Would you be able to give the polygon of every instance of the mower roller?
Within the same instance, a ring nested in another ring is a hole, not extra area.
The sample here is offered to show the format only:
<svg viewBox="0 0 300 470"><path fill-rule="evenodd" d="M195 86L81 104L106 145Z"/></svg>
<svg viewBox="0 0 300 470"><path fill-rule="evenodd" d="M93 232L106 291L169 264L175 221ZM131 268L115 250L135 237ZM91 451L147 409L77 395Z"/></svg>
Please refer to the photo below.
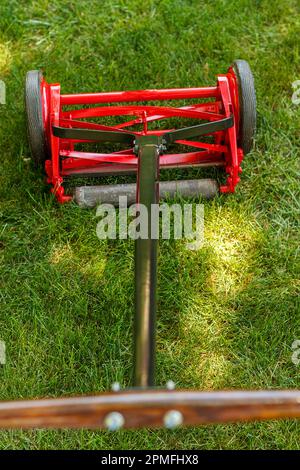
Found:
<svg viewBox="0 0 300 470"><path fill-rule="evenodd" d="M61 95L59 84L48 84L39 70L27 73L25 93L29 140L34 162L44 166L52 192L61 204L74 198L82 207L91 207L101 202L117 205L119 196L127 196L129 204L136 202L145 206L148 214L148 227L151 227L151 205L159 203L159 198L178 193L185 197L201 195L209 198L218 193L233 193L240 179L242 159L252 148L256 122L256 103L253 77L248 63L237 59L224 75L218 75L216 86L209 87ZM300 391L235 391L221 392L177 391L170 382L166 389L155 388L154 372L155 344L157 239L149 237L135 240L135 296L134 387L122 392L117 385L113 387L114 391L90 397L60 398L7 403L0 402L0 427L102 427L114 430L121 427L164 426L171 428L181 424L197 424L213 422L290 417L300 417ZM220 186L213 179L166 181L159 183L160 169L193 167L219 166L225 170L225 178ZM63 183L65 179L74 176L100 176L125 174L136 173L136 184L120 184L77 187L71 195L65 193ZM119 147L111 152L99 153L91 152L90 147L100 143ZM192 119L188 127L176 128L170 124L170 118ZM171 106L164 103L171 100L185 101L182 106ZM114 125L107 125L107 118L116 120Z"/></svg>

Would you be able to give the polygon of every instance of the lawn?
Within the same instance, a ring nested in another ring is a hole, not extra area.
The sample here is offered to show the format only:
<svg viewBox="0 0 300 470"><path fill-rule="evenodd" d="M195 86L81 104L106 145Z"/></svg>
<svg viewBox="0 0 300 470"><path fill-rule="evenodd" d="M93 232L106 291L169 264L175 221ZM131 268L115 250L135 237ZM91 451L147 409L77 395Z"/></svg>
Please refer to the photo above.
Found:
<svg viewBox="0 0 300 470"><path fill-rule="evenodd" d="M7 343L7 364L0 367L0 400L34 397L81 394L106 390L117 380L125 387L130 384L132 359L133 278L133 243L128 241L99 241L96 235L96 210L81 210L74 203L60 207L49 194L41 173L34 170L27 141L23 97L24 76L28 70L43 68L49 82L61 82L63 92L79 92L208 85L214 84L216 74L225 72L234 58L248 59L255 76L258 107L258 128L254 150L244 159L242 180L235 195L223 196L205 203L205 245L198 251L190 252L181 240L161 242L159 259L157 384L162 385L172 378L180 388L221 389L300 388L300 367L291 362L291 344L300 337L299 290L299 167L300 107L292 103L292 83L300 77L300 8L298 0L205 0L128 0L118 1L2 0L0 7L0 79L6 83L7 105L0 105L0 142L1 294L0 339ZM114 434L101 431L9 431L0 433L0 449L283 449L300 449L300 424L294 420L261 423L218 425L172 431L161 430L121 431Z"/></svg>

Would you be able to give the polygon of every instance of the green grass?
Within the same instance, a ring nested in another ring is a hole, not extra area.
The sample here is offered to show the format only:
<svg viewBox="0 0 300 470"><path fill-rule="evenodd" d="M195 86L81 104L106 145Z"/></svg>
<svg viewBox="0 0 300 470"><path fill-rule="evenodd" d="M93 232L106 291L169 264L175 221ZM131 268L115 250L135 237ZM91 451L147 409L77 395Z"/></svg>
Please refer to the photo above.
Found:
<svg viewBox="0 0 300 470"><path fill-rule="evenodd" d="M235 58L249 60L255 76L258 104L258 131L254 151L244 160L242 180L235 195L221 197L205 204L205 246L197 252L187 251L183 241L161 242L159 271L157 383L162 385L170 378L180 387L193 387L208 390L219 389L300 388L300 369L291 362L291 343L300 338L299 293L299 155L300 108L291 103L292 82L300 78L299 58L300 10L298 0L268 1L183 0L73 1L67 3L57 0L2 0L0 7L0 77L7 86L7 105L0 107L1 289L0 339L7 343L7 364L0 369L0 400L106 391L116 379L125 387L130 383L132 358L131 342L133 307L133 242L99 241L96 236L95 211L83 211L73 204L58 206L48 193L41 173L36 174L31 163L26 134L23 97L23 83L26 70L44 68L48 81L61 82L63 93L213 84L217 73L224 72ZM170 431L121 431L115 434L85 431L9 431L0 433L0 449L103 449L182 449L299 449L299 423L294 420L263 423L220 425Z"/></svg>

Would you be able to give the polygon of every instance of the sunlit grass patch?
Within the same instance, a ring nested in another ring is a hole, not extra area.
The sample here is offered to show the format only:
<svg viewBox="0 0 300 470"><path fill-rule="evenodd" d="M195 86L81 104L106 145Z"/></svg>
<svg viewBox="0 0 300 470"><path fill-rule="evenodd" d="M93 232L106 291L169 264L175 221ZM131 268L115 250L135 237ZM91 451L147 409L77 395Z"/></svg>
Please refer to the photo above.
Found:
<svg viewBox="0 0 300 470"><path fill-rule="evenodd" d="M257 253L259 246L263 241L261 230L252 214L246 208L236 206L232 207L218 207L214 210L210 211L205 219L205 245L209 250L210 254L209 259L210 273L208 281L208 285L213 292L225 297L229 295L233 295L239 291L245 289L252 279L257 267Z"/></svg>
<svg viewBox="0 0 300 470"><path fill-rule="evenodd" d="M0 78L6 74L10 69L12 62L12 56L9 43L0 42Z"/></svg>

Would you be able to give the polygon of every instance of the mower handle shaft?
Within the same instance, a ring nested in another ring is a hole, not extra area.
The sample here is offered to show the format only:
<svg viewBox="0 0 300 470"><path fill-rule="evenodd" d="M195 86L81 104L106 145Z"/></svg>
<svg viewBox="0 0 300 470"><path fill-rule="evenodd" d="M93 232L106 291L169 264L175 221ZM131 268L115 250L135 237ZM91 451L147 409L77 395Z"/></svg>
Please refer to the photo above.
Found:
<svg viewBox="0 0 300 470"><path fill-rule="evenodd" d="M137 203L142 205L147 210L147 238L137 238L135 244L135 346L134 350L135 358L134 385L138 387L148 387L154 385L155 341L156 294L157 262L157 247L158 243L157 239L152 239L151 232L152 225L151 208L153 204L158 204L159 198L159 143L162 137L152 136L142 136L137 140L138 154L137 199ZM146 220L142 219L143 225ZM144 212L140 212L141 217Z"/></svg>

